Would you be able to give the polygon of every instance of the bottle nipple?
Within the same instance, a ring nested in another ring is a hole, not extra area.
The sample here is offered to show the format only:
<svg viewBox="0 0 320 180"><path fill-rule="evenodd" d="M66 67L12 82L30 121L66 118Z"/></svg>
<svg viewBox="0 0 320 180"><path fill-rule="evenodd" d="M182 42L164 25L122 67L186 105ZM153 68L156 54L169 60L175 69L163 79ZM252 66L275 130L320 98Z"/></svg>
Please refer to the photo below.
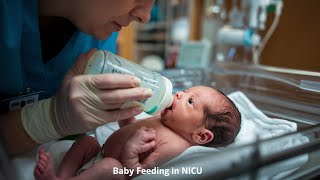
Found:
<svg viewBox="0 0 320 180"><path fill-rule="evenodd" d="M174 99L173 95L171 95L168 99L168 103L166 107L167 108L171 106L172 106Z"/></svg>
<svg viewBox="0 0 320 180"><path fill-rule="evenodd" d="M157 110L154 112L150 114L155 114L159 113L165 109L166 108L171 106L173 102L173 97L172 92L173 88L172 84L170 80L163 76L162 77L164 81L164 87L161 88L165 88L164 91L164 92L163 96L161 100L157 106Z"/></svg>

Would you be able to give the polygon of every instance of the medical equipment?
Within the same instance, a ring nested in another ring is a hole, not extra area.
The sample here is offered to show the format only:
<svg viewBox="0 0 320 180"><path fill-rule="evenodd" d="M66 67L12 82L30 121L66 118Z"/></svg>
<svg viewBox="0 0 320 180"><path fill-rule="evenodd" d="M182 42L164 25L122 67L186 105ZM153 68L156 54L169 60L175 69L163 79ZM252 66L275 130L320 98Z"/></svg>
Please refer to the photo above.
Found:
<svg viewBox="0 0 320 180"><path fill-rule="evenodd" d="M140 101L144 106L144 111L149 114L156 114L160 112L171 105L173 101L172 90L172 83L165 77L160 75L159 73L153 72L145 68L127 60L122 58L121 57L107 51L101 51L101 50L94 53L90 59L86 68L85 74L94 74L111 73L128 74L136 76L141 79L141 87L146 87L152 89L153 93L152 97L144 101Z"/></svg>
<svg viewBox="0 0 320 180"><path fill-rule="evenodd" d="M179 50L178 57L177 65L176 66L180 68L182 67L187 68L202 68L207 67L210 65L211 53L211 44L207 39L200 41L190 41L182 42Z"/></svg>
<svg viewBox="0 0 320 180"><path fill-rule="evenodd" d="M280 17L283 5L282 0L241 0L241 8L238 8L237 4L237 0L233 0L233 7L229 15L229 22L227 23L218 30L216 37L218 41L216 46L218 46L216 54L216 61L224 61L228 59L234 59L236 49L240 47L244 47L246 53L251 52L252 60L254 64L258 64L260 55L271 36L273 32L278 24ZM274 7L275 17L272 24L269 29L265 36L261 39L259 32L260 30L264 30L267 16L268 8ZM223 2L220 2L220 6L223 6Z"/></svg>

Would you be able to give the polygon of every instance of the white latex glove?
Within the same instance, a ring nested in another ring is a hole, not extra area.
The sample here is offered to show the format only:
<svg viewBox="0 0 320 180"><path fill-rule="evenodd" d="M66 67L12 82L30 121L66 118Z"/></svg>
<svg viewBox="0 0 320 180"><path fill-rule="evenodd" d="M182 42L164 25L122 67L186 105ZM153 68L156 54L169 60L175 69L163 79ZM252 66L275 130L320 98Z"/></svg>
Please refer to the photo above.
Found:
<svg viewBox="0 0 320 180"><path fill-rule="evenodd" d="M95 50L89 52L79 56L73 67L68 71L63 81L61 88L56 96L22 108L22 122L26 131L32 139L39 143L43 143L69 135L87 132L93 130L97 127L106 123L130 118L137 115L143 111L143 106L132 107L124 109L120 109L123 103L132 101L145 99L152 96L152 90L138 87L140 84L140 80L134 76L117 74L85 75L81 75L84 71L89 58Z"/></svg>

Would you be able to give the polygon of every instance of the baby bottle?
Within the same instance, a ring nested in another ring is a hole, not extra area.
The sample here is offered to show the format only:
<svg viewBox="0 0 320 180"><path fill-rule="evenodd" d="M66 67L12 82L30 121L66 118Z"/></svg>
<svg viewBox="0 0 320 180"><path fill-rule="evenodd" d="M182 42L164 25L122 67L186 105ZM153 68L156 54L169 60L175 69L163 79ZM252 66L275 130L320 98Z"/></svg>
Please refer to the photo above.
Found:
<svg viewBox="0 0 320 180"><path fill-rule="evenodd" d="M141 79L141 84L139 86L152 89L153 95L149 98L145 100L139 102L143 104L145 112L151 115L156 114L168 107L170 107L173 102L172 89L172 85L171 81L166 78L158 73L151 71L145 68L112 53L107 51L99 50L94 53L89 60L84 74L94 74L111 73L128 74L133 75Z"/></svg>

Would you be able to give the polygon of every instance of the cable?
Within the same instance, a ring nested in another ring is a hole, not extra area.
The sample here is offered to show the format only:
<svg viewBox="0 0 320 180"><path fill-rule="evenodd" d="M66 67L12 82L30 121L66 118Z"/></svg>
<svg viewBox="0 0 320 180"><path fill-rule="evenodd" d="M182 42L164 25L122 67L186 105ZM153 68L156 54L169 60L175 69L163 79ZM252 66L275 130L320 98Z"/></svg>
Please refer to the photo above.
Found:
<svg viewBox="0 0 320 180"><path fill-rule="evenodd" d="M255 49L254 54L255 52L254 57L254 64L259 64L260 62L259 58L262 52L265 47L265 46L271 37L277 26L279 22L280 16L281 15L277 15L274 19L274 20L271 26L261 42L259 47Z"/></svg>
<svg viewBox="0 0 320 180"><path fill-rule="evenodd" d="M274 18L273 22L268 31L264 37L258 48L252 48L253 58L253 63L257 65L258 64L260 63L260 59L259 59L262 52L265 47L265 46L271 37L277 26L278 26L281 14L282 6L282 2L281 0L277 6L277 10L275 18Z"/></svg>

